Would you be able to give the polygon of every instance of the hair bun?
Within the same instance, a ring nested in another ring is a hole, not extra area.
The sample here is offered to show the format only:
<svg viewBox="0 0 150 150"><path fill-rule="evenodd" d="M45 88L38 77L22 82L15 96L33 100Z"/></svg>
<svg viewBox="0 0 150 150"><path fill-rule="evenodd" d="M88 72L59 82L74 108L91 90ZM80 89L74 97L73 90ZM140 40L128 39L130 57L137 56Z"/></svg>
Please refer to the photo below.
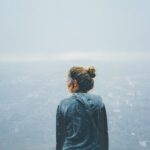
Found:
<svg viewBox="0 0 150 150"><path fill-rule="evenodd" d="M89 68L88 66L87 73L91 76L89 77L93 78L97 75L95 74L96 70L95 67L91 66Z"/></svg>

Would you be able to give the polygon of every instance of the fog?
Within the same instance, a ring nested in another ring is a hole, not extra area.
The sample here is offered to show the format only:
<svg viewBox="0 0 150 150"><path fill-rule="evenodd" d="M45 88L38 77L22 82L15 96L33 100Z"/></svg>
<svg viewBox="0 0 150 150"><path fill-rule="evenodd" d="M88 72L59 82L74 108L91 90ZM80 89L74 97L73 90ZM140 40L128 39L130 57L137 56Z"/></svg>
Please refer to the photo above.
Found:
<svg viewBox="0 0 150 150"><path fill-rule="evenodd" d="M110 1L104 0L79 0L74 1L66 0L62 1L42 0L44 1L36 0L0 0L0 16L1 20L0 29L0 42L1 40L0 49L0 53L13 52L11 53L36 52L52 52L81 51L85 52L89 51L91 52L96 51L112 53L114 51L127 51L131 52L144 51L149 52L150 46L150 41L149 43L150 35L150 18L150 0L128 0L124 1L114 0Z"/></svg>
<svg viewBox="0 0 150 150"><path fill-rule="evenodd" d="M108 118L109 140L109 144L110 150L150 150L150 127L149 129L150 120L148 116L150 113L149 105L150 89L150 29L150 1L146 0L128 0L124 1L114 0L110 1L104 0L78 0L74 1L68 0L61 1L43 0L0 0L0 17L1 21L0 26L0 136L0 149L5 150L55 150L56 139L55 141L56 111L57 106L62 99L71 95L66 88L66 84L67 74L70 67L79 65L84 67L93 66L96 68L96 75L94 87L90 92L101 95L106 106Z"/></svg>

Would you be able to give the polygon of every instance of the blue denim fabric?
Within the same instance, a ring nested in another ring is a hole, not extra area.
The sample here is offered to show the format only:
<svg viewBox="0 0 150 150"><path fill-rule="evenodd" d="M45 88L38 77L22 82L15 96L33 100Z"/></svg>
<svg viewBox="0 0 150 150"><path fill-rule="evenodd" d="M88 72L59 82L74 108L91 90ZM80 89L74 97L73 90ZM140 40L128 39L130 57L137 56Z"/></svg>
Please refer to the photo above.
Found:
<svg viewBox="0 0 150 150"><path fill-rule="evenodd" d="M103 102L101 97L98 95L93 94L89 93L82 93L78 92L80 93L74 93L69 97L62 100L61 101L57 108L56 121L56 150L108 150L108 139L109 141L108 135L107 116L105 106ZM84 103L86 105L81 105Z"/></svg>

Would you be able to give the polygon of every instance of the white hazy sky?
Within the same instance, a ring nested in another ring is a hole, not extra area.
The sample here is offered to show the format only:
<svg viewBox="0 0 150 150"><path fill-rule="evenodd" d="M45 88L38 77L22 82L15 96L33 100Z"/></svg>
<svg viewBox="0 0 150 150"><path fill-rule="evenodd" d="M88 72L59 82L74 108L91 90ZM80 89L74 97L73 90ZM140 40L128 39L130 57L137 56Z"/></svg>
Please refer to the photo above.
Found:
<svg viewBox="0 0 150 150"><path fill-rule="evenodd" d="M48 53L57 52L64 53L69 51L72 54L79 51L85 53L89 52L90 55L98 53L106 53L103 55L111 54L113 55L121 52L129 54L131 51L132 55L138 54L139 56L143 53L143 58L149 54L150 48L150 0L0 0L0 21L1 19L0 28L0 59L7 59L15 55L16 60L21 55L33 55L39 53L43 55Z"/></svg>

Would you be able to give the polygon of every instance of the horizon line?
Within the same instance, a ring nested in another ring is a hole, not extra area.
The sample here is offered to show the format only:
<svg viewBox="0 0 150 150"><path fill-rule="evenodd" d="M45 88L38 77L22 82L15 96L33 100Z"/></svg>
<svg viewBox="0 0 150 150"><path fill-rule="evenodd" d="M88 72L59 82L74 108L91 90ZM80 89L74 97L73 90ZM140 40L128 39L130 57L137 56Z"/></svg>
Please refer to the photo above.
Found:
<svg viewBox="0 0 150 150"><path fill-rule="evenodd" d="M63 61L78 60L82 60L101 61L141 61L150 60L150 53L148 52L111 52L59 52L42 52L44 53L38 52L34 53L32 52L30 53L25 52L21 53L6 53L0 54L0 62L44 62L59 61Z"/></svg>

